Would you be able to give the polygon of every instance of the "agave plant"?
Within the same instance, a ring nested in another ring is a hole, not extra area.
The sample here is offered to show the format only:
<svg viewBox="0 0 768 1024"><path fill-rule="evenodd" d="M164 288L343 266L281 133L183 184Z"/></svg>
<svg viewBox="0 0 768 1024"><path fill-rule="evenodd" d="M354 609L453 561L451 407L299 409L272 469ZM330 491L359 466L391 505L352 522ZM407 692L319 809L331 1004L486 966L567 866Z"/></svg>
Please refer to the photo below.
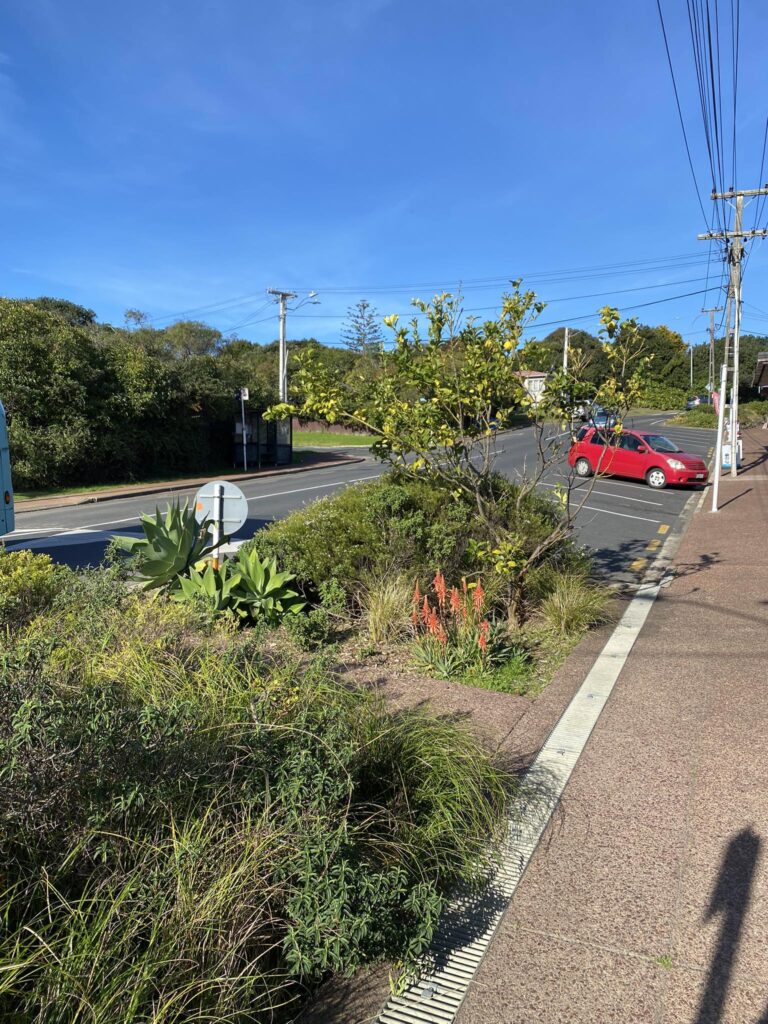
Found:
<svg viewBox="0 0 768 1024"><path fill-rule="evenodd" d="M278 624L286 614L298 614L305 606L305 602L301 600L297 591L292 589L288 585L295 577L287 572L278 572L275 558L261 560L256 552L242 549L237 553L236 570L240 578L240 582L237 588L238 614L256 619L264 619L271 624Z"/></svg>
<svg viewBox="0 0 768 1024"><path fill-rule="evenodd" d="M172 594L173 599L180 602L193 601L203 603L214 615L229 611L237 612L242 601L236 590L241 581L241 576L237 571L230 568L230 563L224 561L219 569L215 569L210 564L201 572L191 567L188 577L179 576L177 580L178 587Z"/></svg>
<svg viewBox="0 0 768 1024"><path fill-rule="evenodd" d="M210 531L210 522L206 520L201 524L195 520L194 512L186 502L182 508L177 501L168 506L164 515L157 508L154 516L142 515L141 520L144 538L117 536L112 538L116 547L136 558L136 575L144 584L144 589L148 590L171 586L180 576L189 576L194 565L215 550Z"/></svg>

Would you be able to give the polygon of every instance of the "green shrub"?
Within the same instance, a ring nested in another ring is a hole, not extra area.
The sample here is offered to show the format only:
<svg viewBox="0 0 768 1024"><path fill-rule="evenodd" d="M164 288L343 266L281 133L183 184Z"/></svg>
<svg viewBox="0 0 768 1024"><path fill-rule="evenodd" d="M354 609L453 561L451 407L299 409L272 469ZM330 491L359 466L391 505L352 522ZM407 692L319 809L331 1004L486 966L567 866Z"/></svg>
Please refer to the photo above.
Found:
<svg viewBox="0 0 768 1024"><path fill-rule="evenodd" d="M193 608L127 591L115 576L91 574L56 596L56 619L39 617L24 629L0 639L5 675L0 694L0 978L0 1019L28 1024L130 1024L272 1020L271 1011L328 972L347 972L384 958L412 963L429 941L448 892L484 877L503 832L509 781L464 729L418 712L391 713L369 695L338 684L314 661L301 666L261 656L249 633L209 625L201 632Z"/></svg>
<svg viewBox="0 0 768 1024"><path fill-rule="evenodd" d="M56 595L63 585L68 571L55 566L47 554L34 554L28 550L6 552L0 545L0 627L19 627L38 614L50 607Z"/></svg>
<svg viewBox="0 0 768 1024"><path fill-rule="evenodd" d="M741 427L761 427L768 419L768 400L756 400L740 404L739 409L739 419Z"/></svg>
<svg viewBox="0 0 768 1024"><path fill-rule="evenodd" d="M540 610L543 618L550 627L561 634L579 634L602 619L606 598L605 592L578 575L566 574L558 578L548 596L542 601Z"/></svg>
<svg viewBox="0 0 768 1024"><path fill-rule="evenodd" d="M692 427L711 428L716 428L718 424L718 418L713 409L697 407L690 410L686 410L668 421L671 425L679 425Z"/></svg>
<svg viewBox="0 0 768 1024"><path fill-rule="evenodd" d="M641 391L638 401L639 405L646 408L662 410L674 410L684 407L687 395L685 390L654 382L648 382Z"/></svg>
<svg viewBox="0 0 768 1024"><path fill-rule="evenodd" d="M379 480L348 488L339 494L315 502L260 531L248 545L265 557L275 557L281 566L295 575L305 594L314 600L324 582L334 577L350 594L360 590L367 580L399 575L427 582L440 566L449 581L459 582L462 575L475 574L482 568L476 557L477 542L487 541L487 530L470 503L429 482L401 479L390 473ZM533 493L520 500L518 487L500 475L493 478L498 519L518 537L522 555L530 554L539 542L550 535L561 514L549 496ZM547 561L568 557L574 546L565 539L548 552ZM489 593L494 590L491 579L487 580Z"/></svg>
<svg viewBox="0 0 768 1024"><path fill-rule="evenodd" d="M284 625L287 632L296 645L302 650L308 651L315 650L331 643L335 632L333 621L330 614L326 608L320 606L309 610L304 614L291 615L285 618Z"/></svg>

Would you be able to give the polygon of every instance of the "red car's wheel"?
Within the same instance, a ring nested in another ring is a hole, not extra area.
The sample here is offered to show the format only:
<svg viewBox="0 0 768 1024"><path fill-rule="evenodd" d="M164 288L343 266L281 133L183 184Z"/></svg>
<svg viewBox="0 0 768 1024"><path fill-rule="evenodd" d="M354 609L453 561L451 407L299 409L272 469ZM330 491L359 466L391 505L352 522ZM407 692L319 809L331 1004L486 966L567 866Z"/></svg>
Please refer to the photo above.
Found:
<svg viewBox="0 0 768 1024"><path fill-rule="evenodd" d="M646 477L646 481L648 485L655 489L663 489L667 484L667 476L663 469L658 467L654 467L647 472Z"/></svg>
<svg viewBox="0 0 768 1024"><path fill-rule="evenodd" d="M588 459L584 457L581 457L576 460L574 467L576 474L581 477L590 477L592 474L592 469Z"/></svg>

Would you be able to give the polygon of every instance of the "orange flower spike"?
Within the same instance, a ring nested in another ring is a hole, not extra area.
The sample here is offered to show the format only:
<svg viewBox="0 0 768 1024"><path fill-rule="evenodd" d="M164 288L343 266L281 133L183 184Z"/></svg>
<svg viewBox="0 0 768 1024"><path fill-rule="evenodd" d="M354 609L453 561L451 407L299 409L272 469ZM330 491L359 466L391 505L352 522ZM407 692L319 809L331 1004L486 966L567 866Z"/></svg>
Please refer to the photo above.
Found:
<svg viewBox="0 0 768 1024"><path fill-rule="evenodd" d="M462 605L461 598L458 590L454 585L451 589L449 602L451 611L456 619L459 615Z"/></svg>
<svg viewBox="0 0 768 1024"><path fill-rule="evenodd" d="M438 570L433 580L433 587L438 599L438 604L441 609L444 609L445 604L447 589L445 578L440 570Z"/></svg>
<svg viewBox="0 0 768 1024"><path fill-rule="evenodd" d="M418 605L414 604L414 606L410 618L413 625L416 626L418 625L420 618Z"/></svg>
<svg viewBox="0 0 768 1024"><path fill-rule="evenodd" d="M478 638L478 645L483 654L487 651L487 638L485 634L481 632Z"/></svg>
<svg viewBox="0 0 768 1024"><path fill-rule="evenodd" d="M479 580L473 592L472 600L473 608L476 613L480 613L483 608L485 596L485 593L482 586L482 582Z"/></svg>
<svg viewBox="0 0 768 1024"><path fill-rule="evenodd" d="M438 619L437 613L433 608L429 615L428 624L429 632L434 636L439 636L442 627Z"/></svg>
<svg viewBox="0 0 768 1024"><path fill-rule="evenodd" d="M446 646L448 641L448 637L447 634L442 626L440 626L437 638L441 645Z"/></svg>
<svg viewBox="0 0 768 1024"><path fill-rule="evenodd" d="M429 619L431 610L429 603L428 598L425 594L423 601L422 611L421 615L423 624L427 624Z"/></svg>
<svg viewBox="0 0 768 1024"><path fill-rule="evenodd" d="M412 602L415 608L418 608L421 604L422 597L418 581L417 579L415 583L412 599Z"/></svg>
<svg viewBox="0 0 768 1024"><path fill-rule="evenodd" d="M465 596L467 595L468 589L467 582L465 577L463 577L462 580L462 591Z"/></svg>

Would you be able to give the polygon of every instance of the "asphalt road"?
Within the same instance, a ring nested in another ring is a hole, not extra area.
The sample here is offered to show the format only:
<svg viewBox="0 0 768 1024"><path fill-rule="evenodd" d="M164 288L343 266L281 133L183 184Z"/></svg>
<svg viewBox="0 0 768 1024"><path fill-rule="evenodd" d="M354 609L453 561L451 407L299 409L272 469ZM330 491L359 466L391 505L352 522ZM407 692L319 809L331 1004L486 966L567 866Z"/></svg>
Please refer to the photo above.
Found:
<svg viewBox="0 0 768 1024"><path fill-rule="evenodd" d="M596 481L578 481L574 499L581 501L584 487L592 487L577 521L577 539L593 550L597 570L618 581L635 582L678 519L690 495L690 488L669 488L656 492L642 483L602 477ZM139 515L164 506L170 498L191 499L195 490L113 500L46 511L25 512L22 504L16 507L16 531L4 537L6 549L28 548L49 553L58 561L76 567L98 563L112 533L140 536ZM362 462L247 481L240 485L248 500L249 517L236 538L248 538L262 526L317 498L354 483L375 478L382 472L380 465L369 458ZM497 468L512 479L536 463L534 440L531 430L519 430L500 435L497 442ZM665 427L663 418L658 415L638 417L629 426L664 433L685 450L707 458L714 443L715 431ZM542 483L543 489L552 488L567 475L568 465L555 466Z"/></svg>

